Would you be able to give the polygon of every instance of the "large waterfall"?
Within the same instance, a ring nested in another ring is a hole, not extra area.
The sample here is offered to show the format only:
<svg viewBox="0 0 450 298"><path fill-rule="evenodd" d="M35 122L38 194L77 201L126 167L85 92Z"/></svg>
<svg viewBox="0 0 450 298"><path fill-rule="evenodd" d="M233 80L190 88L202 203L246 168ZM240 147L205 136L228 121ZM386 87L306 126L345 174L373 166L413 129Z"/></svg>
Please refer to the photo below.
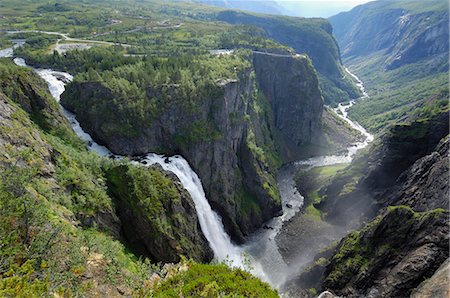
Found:
<svg viewBox="0 0 450 298"><path fill-rule="evenodd" d="M164 170L172 172L179 178L184 187L189 193L194 202L201 228L213 251L216 258L220 261L227 260L235 266L242 266L241 252L240 248L232 244L229 236L225 231L221 219L217 213L213 211L206 197L200 180L196 173L192 170L187 161L179 155L167 158L167 159L160 155L149 153L144 160L149 164L160 164Z"/></svg>
<svg viewBox="0 0 450 298"><path fill-rule="evenodd" d="M179 155L167 158L153 153L149 153L139 162L134 161L145 167L154 164L160 164L164 170L172 172L178 177L184 187L189 193L194 202L201 228L213 251L217 261L224 261L229 265L244 268L243 248L233 244L228 234L226 233L220 217L217 213L213 211L209 203L206 198L200 179L183 157ZM67 73L56 71L49 69L33 69L37 74L47 82L51 94L58 103L62 94L65 90L65 84L73 79L73 76ZM89 148L102 156L109 156L113 155L107 148L96 143L89 134L84 131L75 117L75 115L61 106L64 114L69 121L76 134L87 143ZM261 278L265 278L264 274L257 263L254 260L252 266L252 272ZM19 66L29 67L22 58L15 58L14 61ZM114 155L117 159L123 156Z"/></svg>
<svg viewBox="0 0 450 298"><path fill-rule="evenodd" d="M217 261L226 261L228 265L244 268L246 264L250 264L251 272L276 287L281 286L289 274L290 270L279 253L275 238L281 229L284 222L293 217L301 208L303 204L303 196L296 191L293 175L300 168L309 168L340 163L346 163L350 162L358 149L366 147L373 138L363 127L348 118L347 111L355 102L351 101L348 105L339 104L335 111L340 117L365 136L365 140L349 147L346 154L316 157L292 163L284 167L280 172L278 181L282 197L284 214L267 223L270 229L262 229L254 235L245 246L237 246L233 244L225 230L219 215L213 211L205 195L200 179L183 157L179 155L167 158L150 152L139 161L132 161L143 166L149 166L153 164L159 164L164 170L172 172L177 176L194 201L201 228L213 251ZM33 69L37 74L47 82L50 91L55 100L59 102L61 95L65 90L65 84L73 79L72 75L64 72L54 71L50 69ZM89 148L102 156L113 156L107 148L94 142L90 135L83 131L74 114L61 107L66 117L79 137L86 142ZM349 74L357 80L363 94L362 99L368 96L361 81L347 70ZM14 62L18 65L28 67L23 59L15 57ZM247 253L251 259L247 261L243 255ZM4 51L8 56L12 55L12 51ZM113 155L118 159L123 156Z"/></svg>

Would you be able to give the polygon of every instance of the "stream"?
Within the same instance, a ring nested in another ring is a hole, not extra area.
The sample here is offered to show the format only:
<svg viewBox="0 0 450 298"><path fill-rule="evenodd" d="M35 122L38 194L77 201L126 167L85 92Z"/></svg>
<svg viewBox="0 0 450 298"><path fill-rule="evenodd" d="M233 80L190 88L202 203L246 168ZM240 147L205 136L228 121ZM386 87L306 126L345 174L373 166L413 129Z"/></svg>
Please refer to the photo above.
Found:
<svg viewBox="0 0 450 298"><path fill-rule="evenodd" d="M340 104L334 110L338 116L344 120L352 127L362 133L366 137L363 142L352 144L344 155L338 155L322 156L293 162L282 167L278 176L278 183L282 199L283 214L267 222L263 228L253 234L244 245L240 246L233 244L229 236L224 229L221 218L217 213L213 211L205 195L200 179L183 157L179 155L167 158L150 152L133 163L138 163L143 166L149 166L153 164L159 164L164 170L172 172L177 176L194 201L201 228L213 251L217 261L226 261L229 265L243 268L251 271L251 273L270 283L274 288L280 288L288 277L289 270L278 249L275 238L283 226L284 222L290 219L301 210L304 198L296 189L293 177L298 170L350 162L358 149L364 148L373 140L373 136L357 123L348 118L347 110L356 102L351 100L348 104ZM56 71L49 69L38 69L28 66L23 58L13 58L17 65L31 68L42 78L47 82L49 90L54 99L59 102L61 95L65 90L65 85L73 80L73 76L68 73ZM63 112L77 135L86 143L90 150L106 157L123 158L113 154L107 148L96 143L81 127L74 114L60 106ZM14 47L0 51L0 57L13 57L13 48L21 45L24 41L16 41ZM357 100L368 98L362 82L346 68L349 75L357 81L363 96ZM250 268L246 265L250 263Z"/></svg>

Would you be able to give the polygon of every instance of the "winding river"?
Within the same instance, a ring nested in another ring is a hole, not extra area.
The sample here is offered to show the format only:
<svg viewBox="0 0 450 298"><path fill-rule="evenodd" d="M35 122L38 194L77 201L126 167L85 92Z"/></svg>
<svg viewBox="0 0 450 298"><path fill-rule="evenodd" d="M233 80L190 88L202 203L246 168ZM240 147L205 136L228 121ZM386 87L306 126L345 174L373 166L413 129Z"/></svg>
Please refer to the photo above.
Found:
<svg viewBox="0 0 450 298"><path fill-rule="evenodd" d="M278 249L275 238L280 231L284 222L292 218L302 208L304 197L297 191L293 178L295 173L300 169L307 169L322 166L350 162L358 149L364 148L373 140L373 136L357 123L348 118L347 110L356 102L352 101L346 105L340 104L334 110L338 116L344 120L355 129L361 132L366 137L363 142L352 144L344 155L333 155L316 157L291 163L281 169L278 176L278 183L282 198L283 214L266 223L265 227L257 232L242 246L238 246L232 243L229 236L225 231L220 216L212 210L205 195L200 179L184 158L179 155L167 158L150 152L138 161L132 161L148 167L153 164L159 164L165 170L172 172L177 175L183 185L190 194L194 202L202 231L209 243L218 261L225 261L229 264L251 270L253 274L268 282L276 288L280 288L286 280L288 269ZM72 80L73 76L68 73L56 71L49 69L32 69L47 82L50 91L55 100L59 102L61 95L65 90L65 84ZM61 106L63 112L78 136L85 141L90 150L97 152L100 156L122 158L113 154L107 148L98 144L83 130L73 114ZM368 96L361 81L347 69L345 70L357 81L363 95L360 99L368 98ZM0 51L0 57L13 57L13 48ZM14 58L14 62L20 66L29 67L22 58ZM247 259L243 256L248 254L251 268L246 268ZM14 47L20 46L23 41L17 41Z"/></svg>

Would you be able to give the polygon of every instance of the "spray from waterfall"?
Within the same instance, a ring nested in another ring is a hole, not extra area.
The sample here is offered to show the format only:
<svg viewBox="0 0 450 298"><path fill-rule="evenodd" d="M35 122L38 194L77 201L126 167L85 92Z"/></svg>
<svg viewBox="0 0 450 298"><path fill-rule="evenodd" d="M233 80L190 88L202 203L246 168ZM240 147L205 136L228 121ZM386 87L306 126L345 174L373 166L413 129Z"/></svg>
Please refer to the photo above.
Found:
<svg viewBox="0 0 450 298"><path fill-rule="evenodd" d="M250 261L251 272L266 281L268 281L259 263L255 260L246 260L244 251L241 247L234 245L225 230L220 216L214 212L206 198L200 179L183 157L179 155L167 158L163 156L152 153L148 153L140 162L134 162L144 166L149 166L153 164L159 164L165 170L174 173L179 179L184 187L189 193L194 202L201 228L218 262L226 262L229 266L238 267L244 269L249 269L246 264ZM33 69L37 74L47 82L49 90L54 99L59 102L62 94L65 90L65 84L73 80L73 76L67 73L56 71L49 69ZM89 134L84 131L75 117L75 115L61 106L63 112L77 135L88 144L89 149L97 153L102 156L113 156L120 159L122 156L112 154L107 148L96 143ZM15 58L14 61L19 66L29 67L23 58Z"/></svg>

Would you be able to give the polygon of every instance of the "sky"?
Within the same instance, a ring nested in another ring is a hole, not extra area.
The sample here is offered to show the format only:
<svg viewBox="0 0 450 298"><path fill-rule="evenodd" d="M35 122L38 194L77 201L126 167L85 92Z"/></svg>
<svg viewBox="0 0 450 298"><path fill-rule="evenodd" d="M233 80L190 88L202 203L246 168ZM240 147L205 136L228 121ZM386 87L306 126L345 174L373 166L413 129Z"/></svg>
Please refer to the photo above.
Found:
<svg viewBox="0 0 450 298"><path fill-rule="evenodd" d="M312 17L328 17L336 14L343 11L347 11L360 4L366 3L372 0L275 0L279 5L286 9L285 13L291 15L295 16Z"/></svg>

